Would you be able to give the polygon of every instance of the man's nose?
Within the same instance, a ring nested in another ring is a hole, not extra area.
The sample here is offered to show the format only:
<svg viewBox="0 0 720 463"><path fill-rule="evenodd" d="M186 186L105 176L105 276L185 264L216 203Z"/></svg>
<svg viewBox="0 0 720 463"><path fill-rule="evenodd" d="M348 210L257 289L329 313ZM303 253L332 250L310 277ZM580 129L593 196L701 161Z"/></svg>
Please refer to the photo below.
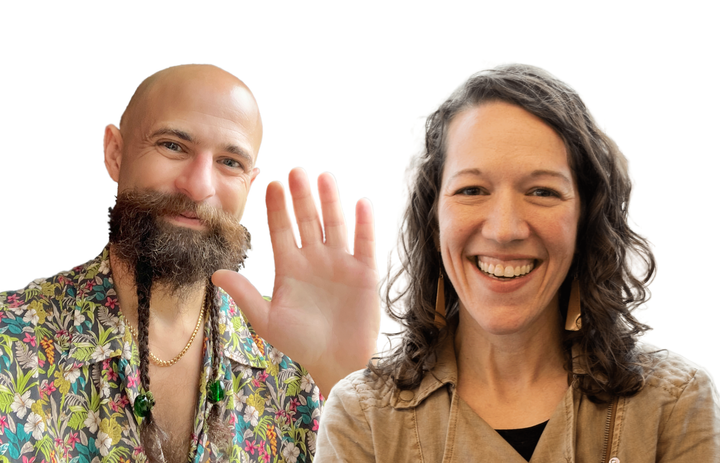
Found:
<svg viewBox="0 0 720 463"><path fill-rule="evenodd" d="M501 244L505 244L528 238L530 233L530 229L524 209L522 199L516 197L512 194L498 194L489 201L486 217L482 225L482 235L486 238Z"/></svg>
<svg viewBox="0 0 720 463"><path fill-rule="evenodd" d="M184 166L180 174L176 179L176 188L190 198L196 202L202 202L215 194L214 181L214 160L211 153L198 153Z"/></svg>

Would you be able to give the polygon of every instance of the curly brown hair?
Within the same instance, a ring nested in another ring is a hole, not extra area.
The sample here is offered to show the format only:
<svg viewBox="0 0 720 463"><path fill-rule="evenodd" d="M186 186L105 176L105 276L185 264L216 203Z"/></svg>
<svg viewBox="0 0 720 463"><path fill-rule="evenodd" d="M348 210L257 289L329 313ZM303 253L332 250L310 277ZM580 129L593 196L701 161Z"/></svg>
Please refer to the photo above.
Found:
<svg viewBox="0 0 720 463"><path fill-rule="evenodd" d="M388 375L399 389L417 387L426 371L433 366L438 343L458 322L459 298L446 276L445 293L448 328L439 329L434 325L436 291L440 272L444 272L436 244L439 234L437 205L445 159L445 140L449 124L459 112L486 102L501 101L519 106L544 121L563 139L569 154L569 163L577 182L581 203L575 258L559 293L561 316L565 317L572 280L577 278L581 291L582 323L581 331L564 331L562 342L566 355L565 369L571 374L573 362L582 366L586 373L574 377L576 387L594 402L608 402L612 397L633 395L643 387L643 358L636 345L638 336L650 328L637 320L631 312L650 297L647 286L655 274L655 260L647 241L629 228L627 217L631 186L626 159L612 140L600 130L576 91L544 70L529 65L511 64L476 73L461 86L427 119L425 149L413 163L408 204L402 220L398 251L401 264L400 269L391 269L385 284L384 297L388 314L403 326L399 344L370 368L377 373ZM581 353L572 358L571 350L574 345Z"/></svg>

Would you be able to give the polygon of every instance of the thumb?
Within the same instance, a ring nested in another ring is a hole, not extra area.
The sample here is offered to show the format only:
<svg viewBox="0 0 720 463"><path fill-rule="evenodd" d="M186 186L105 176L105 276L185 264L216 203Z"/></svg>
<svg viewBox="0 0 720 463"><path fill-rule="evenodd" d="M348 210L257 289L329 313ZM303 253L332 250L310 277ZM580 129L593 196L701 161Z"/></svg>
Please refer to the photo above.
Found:
<svg viewBox="0 0 720 463"><path fill-rule="evenodd" d="M264 338L268 331L269 317L269 307L270 303L264 299L254 286L250 283L248 279L236 272L228 270L218 270L213 274L212 279L213 284L225 290L233 299L238 307L248 319L252 327L260 336Z"/></svg>

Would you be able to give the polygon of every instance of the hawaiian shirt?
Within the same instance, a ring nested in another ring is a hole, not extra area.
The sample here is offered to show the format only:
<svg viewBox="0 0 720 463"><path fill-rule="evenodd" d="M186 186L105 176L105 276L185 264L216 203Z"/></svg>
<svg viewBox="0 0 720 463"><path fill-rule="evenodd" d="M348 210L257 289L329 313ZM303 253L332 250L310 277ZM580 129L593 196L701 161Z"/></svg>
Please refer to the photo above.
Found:
<svg viewBox="0 0 720 463"><path fill-rule="evenodd" d="M122 463L147 460L139 439L140 419L133 412L134 402L140 391L138 348L120 312L109 265L109 250L106 246L100 256L86 264L44 280L37 280L22 290L0 293L0 463L101 462ZM231 298L222 291L220 330L225 344L223 366L227 413L235 431L232 454L224 457L233 462L310 462L313 458L323 398L306 370L257 336ZM208 441L207 427L206 386L211 370L211 349L207 348L209 333L205 332L204 374L199 385L200 391L189 458L193 462L216 461L219 457L218 449Z"/></svg>

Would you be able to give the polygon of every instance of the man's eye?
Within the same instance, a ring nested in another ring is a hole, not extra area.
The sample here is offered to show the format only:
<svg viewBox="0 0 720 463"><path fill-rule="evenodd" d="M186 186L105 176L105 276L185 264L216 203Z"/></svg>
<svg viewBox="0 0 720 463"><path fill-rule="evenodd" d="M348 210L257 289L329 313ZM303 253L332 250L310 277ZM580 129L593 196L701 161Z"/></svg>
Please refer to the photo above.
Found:
<svg viewBox="0 0 720 463"><path fill-rule="evenodd" d="M181 151L182 149L180 145L174 142L162 142L162 145L166 148L172 151Z"/></svg>
<svg viewBox="0 0 720 463"><path fill-rule="evenodd" d="M220 161L222 164L228 167L235 169L239 168L243 169L243 165L241 163L234 159L229 158L225 158Z"/></svg>

